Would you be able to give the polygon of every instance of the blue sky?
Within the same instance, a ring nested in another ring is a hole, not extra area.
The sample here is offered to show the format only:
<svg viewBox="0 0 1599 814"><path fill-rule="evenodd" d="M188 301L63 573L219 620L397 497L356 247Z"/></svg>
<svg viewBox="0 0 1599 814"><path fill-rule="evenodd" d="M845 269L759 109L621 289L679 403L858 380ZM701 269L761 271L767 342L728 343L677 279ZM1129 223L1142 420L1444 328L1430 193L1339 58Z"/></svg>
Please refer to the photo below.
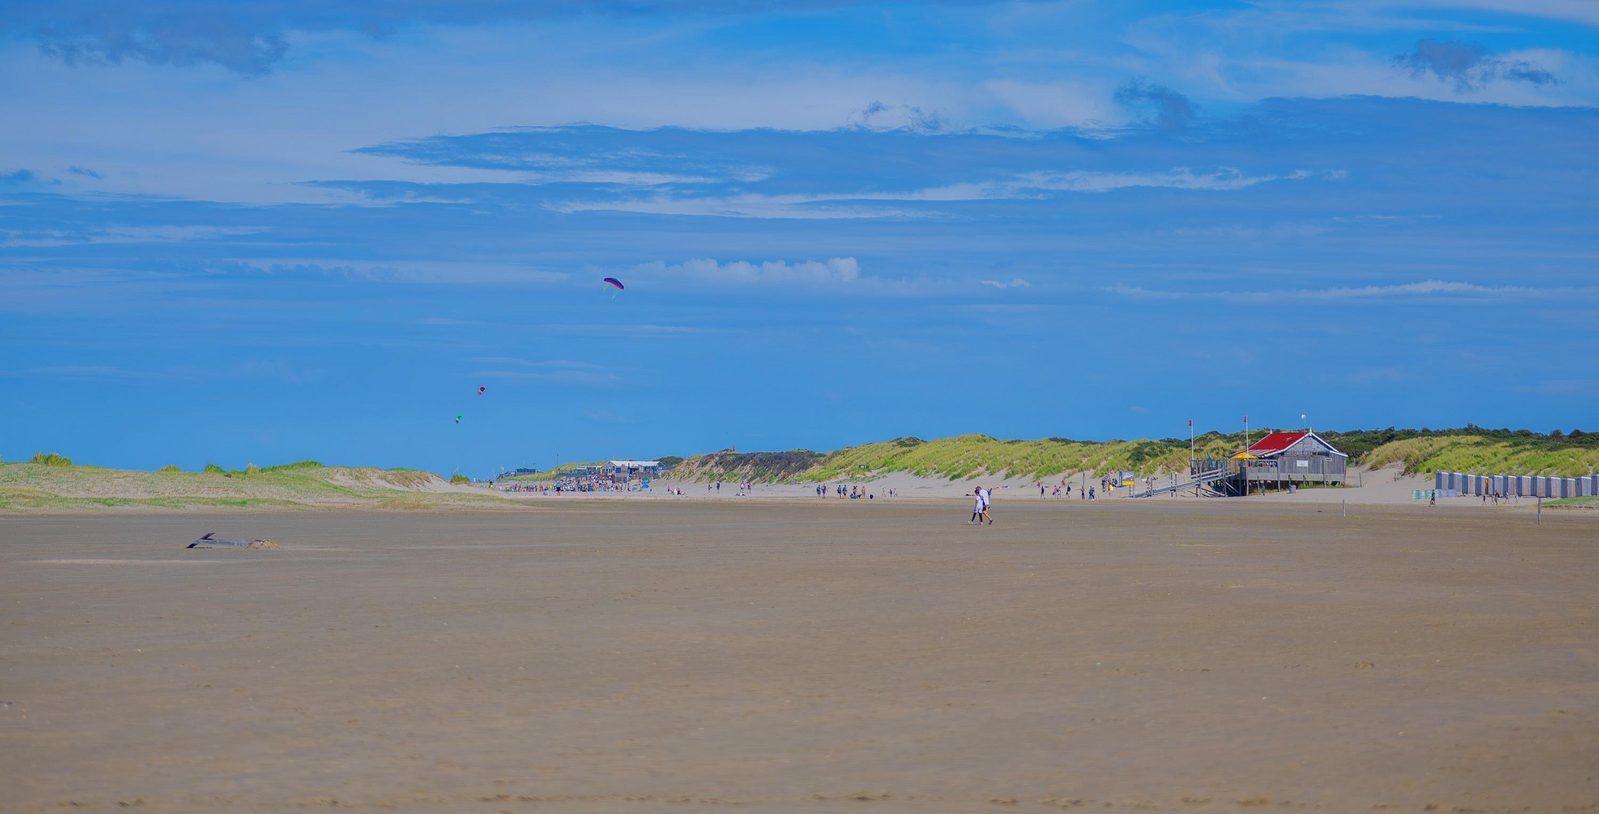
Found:
<svg viewBox="0 0 1599 814"><path fill-rule="evenodd" d="M1183 435L1190 416L1202 430L1299 424L1336 428L1463 425L1596 429L1599 387L1599 5L1579 0L1241 3L1007 2L880 3L641 0L606 2L163 2L11 3L0 30L0 366L0 457L54 449L84 462L133 467L268 464L303 459L481 473L571 459L843 445L904 435L1097 438Z"/></svg>

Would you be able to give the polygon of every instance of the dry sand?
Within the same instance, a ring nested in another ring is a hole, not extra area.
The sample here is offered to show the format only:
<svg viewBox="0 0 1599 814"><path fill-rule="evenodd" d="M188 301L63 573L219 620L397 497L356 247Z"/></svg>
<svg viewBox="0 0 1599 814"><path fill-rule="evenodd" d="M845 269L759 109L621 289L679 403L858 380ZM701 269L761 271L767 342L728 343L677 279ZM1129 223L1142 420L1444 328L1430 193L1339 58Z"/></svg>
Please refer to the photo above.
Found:
<svg viewBox="0 0 1599 814"><path fill-rule="evenodd" d="M997 526L967 527L964 501L561 501L527 512L36 516L0 520L0 811L108 809L267 811L330 807L403 811L654 812L736 807L751 812L937 812L1025 810L1577 812L1599 805L1599 518L1593 513L1499 513L1367 506L1342 518L1336 506L1215 501L1000 502ZM279 540L279 551L183 548L206 530Z"/></svg>

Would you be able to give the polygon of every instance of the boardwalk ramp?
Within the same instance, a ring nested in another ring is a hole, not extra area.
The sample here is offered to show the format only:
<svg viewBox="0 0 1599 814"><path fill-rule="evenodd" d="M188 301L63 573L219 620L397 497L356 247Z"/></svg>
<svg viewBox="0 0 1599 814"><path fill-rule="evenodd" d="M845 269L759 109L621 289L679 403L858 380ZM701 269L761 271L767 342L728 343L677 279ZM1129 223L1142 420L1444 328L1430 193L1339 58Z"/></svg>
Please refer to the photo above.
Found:
<svg viewBox="0 0 1599 814"><path fill-rule="evenodd" d="M1222 467L1195 474L1185 481L1151 488L1141 492L1134 492L1130 497L1141 498L1181 492L1192 489L1197 490L1203 489L1215 492L1215 485L1231 477L1234 473L1226 467Z"/></svg>

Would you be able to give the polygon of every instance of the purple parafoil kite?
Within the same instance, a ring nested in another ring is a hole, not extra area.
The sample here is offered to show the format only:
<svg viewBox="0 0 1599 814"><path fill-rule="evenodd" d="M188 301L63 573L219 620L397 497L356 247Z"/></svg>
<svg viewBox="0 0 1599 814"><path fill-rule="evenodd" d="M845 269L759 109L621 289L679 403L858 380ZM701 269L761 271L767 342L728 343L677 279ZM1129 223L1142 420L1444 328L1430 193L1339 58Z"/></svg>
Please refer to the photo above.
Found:
<svg viewBox="0 0 1599 814"><path fill-rule="evenodd" d="M618 290L625 290L625 287L621 281L613 277L604 277L603 282L615 287Z"/></svg>

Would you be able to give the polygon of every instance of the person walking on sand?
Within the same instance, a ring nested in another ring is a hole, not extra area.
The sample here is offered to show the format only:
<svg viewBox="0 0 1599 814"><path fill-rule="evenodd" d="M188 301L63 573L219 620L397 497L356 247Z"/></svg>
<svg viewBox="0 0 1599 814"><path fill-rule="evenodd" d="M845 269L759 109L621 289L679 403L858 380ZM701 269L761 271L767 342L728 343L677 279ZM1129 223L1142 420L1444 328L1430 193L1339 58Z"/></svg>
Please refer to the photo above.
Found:
<svg viewBox="0 0 1599 814"><path fill-rule="evenodd" d="M984 509L981 486L973 491L974 501L972 515L969 521L969 525L973 523L979 523Z"/></svg>
<svg viewBox="0 0 1599 814"><path fill-rule="evenodd" d="M987 520L988 525L993 525L993 518L990 511L991 505L991 492L987 488L979 486L977 490L981 506L980 517Z"/></svg>

